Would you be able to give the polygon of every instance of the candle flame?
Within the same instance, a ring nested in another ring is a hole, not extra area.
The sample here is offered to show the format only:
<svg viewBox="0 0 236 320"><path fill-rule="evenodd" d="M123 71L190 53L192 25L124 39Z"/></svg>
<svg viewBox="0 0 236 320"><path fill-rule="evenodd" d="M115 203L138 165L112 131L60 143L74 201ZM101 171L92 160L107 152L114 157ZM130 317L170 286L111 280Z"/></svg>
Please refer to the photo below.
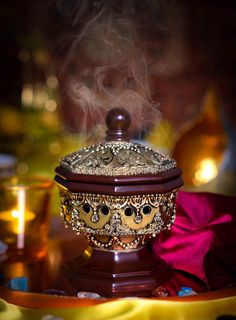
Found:
<svg viewBox="0 0 236 320"><path fill-rule="evenodd" d="M19 213L18 210L12 210L11 214L13 218L18 218L19 217Z"/></svg>
<svg viewBox="0 0 236 320"><path fill-rule="evenodd" d="M217 165L215 160L211 158L203 158L199 164L198 170L196 171L195 176L193 181L194 185L198 185L203 184L208 182L217 176L218 172Z"/></svg>

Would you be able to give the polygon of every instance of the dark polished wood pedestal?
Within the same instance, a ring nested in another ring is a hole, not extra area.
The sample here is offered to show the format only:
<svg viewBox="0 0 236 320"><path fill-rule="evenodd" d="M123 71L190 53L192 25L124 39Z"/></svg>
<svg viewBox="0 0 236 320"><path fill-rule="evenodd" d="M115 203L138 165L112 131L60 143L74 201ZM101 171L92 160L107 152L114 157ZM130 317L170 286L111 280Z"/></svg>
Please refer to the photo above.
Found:
<svg viewBox="0 0 236 320"><path fill-rule="evenodd" d="M152 296L153 291L159 286L168 280L174 275L171 269L162 259L155 257L147 245L146 245L138 249L125 251L123 250L116 251L100 250L91 248L81 256L68 262L64 267L64 272L74 288L79 291L94 292L104 297L127 297L131 296L148 297Z"/></svg>

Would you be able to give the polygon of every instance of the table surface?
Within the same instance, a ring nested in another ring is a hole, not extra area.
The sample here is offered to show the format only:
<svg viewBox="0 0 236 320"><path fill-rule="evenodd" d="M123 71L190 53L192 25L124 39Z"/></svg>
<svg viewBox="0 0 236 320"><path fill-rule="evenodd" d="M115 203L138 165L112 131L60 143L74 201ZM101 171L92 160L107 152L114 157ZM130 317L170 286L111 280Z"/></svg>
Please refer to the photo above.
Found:
<svg viewBox="0 0 236 320"><path fill-rule="evenodd" d="M0 289L0 297L7 301L21 306L34 308L53 307L84 306L88 306L111 301L115 299L79 299L75 297L77 292L64 275L63 266L69 261L81 257L88 245L84 237L76 235L68 229L65 229L61 221L56 219L53 223L53 225L47 246L40 254L32 256L16 255L9 257L2 261L0 267L4 275L8 278L23 276L27 277L29 284L29 292L23 292L10 290L2 286ZM175 270L173 278L167 285L172 291L172 295L168 297L153 297L149 299L162 299L172 301L196 301L201 300L205 301L219 298L236 296L236 288L230 288L217 291L207 292L207 288L205 284L198 279L182 272ZM190 286L199 294L190 296L178 297L175 294L181 286ZM62 297L45 294L45 290L51 289L64 290L67 295Z"/></svg>

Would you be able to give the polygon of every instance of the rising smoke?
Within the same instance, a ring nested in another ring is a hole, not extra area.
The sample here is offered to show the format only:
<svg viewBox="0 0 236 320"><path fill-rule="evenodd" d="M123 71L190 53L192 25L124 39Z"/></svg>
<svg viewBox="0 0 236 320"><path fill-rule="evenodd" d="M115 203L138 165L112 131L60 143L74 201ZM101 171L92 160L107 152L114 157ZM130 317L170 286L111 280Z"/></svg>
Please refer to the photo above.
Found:
<svg viewBox="0 0 236 320"><path fill-rule="evenodd" d="M157 102L152 101L149 82L153 62L158 58L158 46L165 35L165 16L162 1L154 0L109 0L99 0L95 1L81 0L61 0L53 3L50 9L52 19L51 24L50 39L53 39L53 53L56 63L56 67L61 89L63 106L62 111L68 130L89 130L95 126L103 124L106 112L113 107L122 106L128 109L131 114L133 133L139 133L149 129L154 123L160 119Z"/></svg>

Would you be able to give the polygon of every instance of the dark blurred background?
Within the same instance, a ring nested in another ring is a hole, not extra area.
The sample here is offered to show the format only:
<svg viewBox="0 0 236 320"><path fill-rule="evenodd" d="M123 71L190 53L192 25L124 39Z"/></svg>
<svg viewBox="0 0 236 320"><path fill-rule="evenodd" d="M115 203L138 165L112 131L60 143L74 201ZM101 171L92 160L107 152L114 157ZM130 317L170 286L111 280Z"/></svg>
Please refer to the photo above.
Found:
<svg viewBox="0 0 236 320"><path fill-rule="evenodd" d="M107 12L112 12L120 17L124 14L132 19L138 27L138 38L143 45L148 63L148 80L152 102L156 103L157 115L156 122L134 128L134 133L138 139L145 139L155 147L173 155L185 172L193 172L191 176L185 175L186 186L195 187L223 193L234 194L233 174L236 170L234 143L236 136L235 86L236 28L236 18L235 1L188 0L176 1L115 1L109 1L110 5ZM88 114L86 130L84 130L84 119L87 111L79 107L67 92L67 83L78 68L89 68L98 62L85 54L86 41L79 44L66 66L65 62L75 39L88 20L94 18L104 4L104 1L32 1L2 0L0 4L1 49L0 54L0 153L12 154L17 160L17 174L35 174L51 176L59 157L80 147L97 136L95 132L89 132L95 119ZM206 178L197 173L201 168L202 158L205 162ZM222 171L229 172L230 179L220 176ZM220 177L221 181L214 185L208 182ZM115 76L116 72L109 74L109 84ZM92 37L92 50L97 51Z"/></svg>

